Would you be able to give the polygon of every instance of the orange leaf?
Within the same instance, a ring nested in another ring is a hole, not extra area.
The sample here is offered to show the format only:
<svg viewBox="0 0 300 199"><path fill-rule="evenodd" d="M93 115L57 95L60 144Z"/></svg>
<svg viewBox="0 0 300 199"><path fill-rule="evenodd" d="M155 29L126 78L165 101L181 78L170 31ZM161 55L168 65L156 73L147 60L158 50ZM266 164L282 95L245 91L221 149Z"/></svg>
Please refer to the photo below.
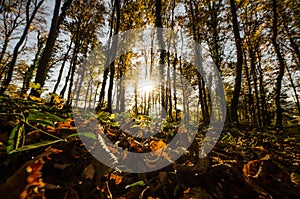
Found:
<svg viewBox="0 0 300 199"><path fill-rule="evenodd" d="M115 184L117 185L121 183L123 178L123 176L120 176L116 174L112 173L110 177L110 180L115 180Z"/></svg>
<svg viewBox="0 0 300 199"><path fill-rule="evenodd" d="M248 163L244 165L243 169L243 173L245 177L249 177L249 176L253 177L258 173L260 166L262 162L262 160L252 160L254 161L249 161Z"/></svg>
<svg viewBox="0 0 300 199"><path fill-rule="evenodd" d="M186 189L183 193L185 194L188 194L190 192L191 188Z"/></svg>
<svg viewBox="0 0 300 199"><path fill-rule="evenodd" d="M108 130L107 128L107 135L115 137L116 135L112 130Z"/></svg>
<svg viewBox="0 0 300 199"><path fill-rule="evenodd" d="M152 151L163 150L161 149L166 148L167 144L164 142L160 140L158 141L153 141L150 143L150 147Z"/></svg>
<svg viewBox="0 0 300 199"><path fill-rule="evenodd" d="M46 126L46 131L50 133L55 133L56 132L56 128L55 128L51 126Z"/></svg>

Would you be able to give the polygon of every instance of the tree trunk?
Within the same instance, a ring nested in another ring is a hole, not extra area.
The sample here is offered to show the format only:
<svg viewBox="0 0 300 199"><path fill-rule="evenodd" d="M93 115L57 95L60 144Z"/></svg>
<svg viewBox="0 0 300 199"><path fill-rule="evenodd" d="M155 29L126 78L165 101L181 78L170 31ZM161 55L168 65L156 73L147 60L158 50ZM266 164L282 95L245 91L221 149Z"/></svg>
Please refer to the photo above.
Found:
<svg viewBox="0 0 300 199"><path fill-rule="evenodd" d="M69 69L67 75L65 79L65 83L63 88L62 89L60 93L60 97L63 98L64 98L65 92L67 88L67 87L70 77L72 71L73 59L71 59Z"/></svg>
<svg viewBox="0 0 300 199"><path fill-rule="evenodd" d="M265 86L263 80L263 72L261 64L261 53L262 52L258 51L258 62L259 80L259 87L261 102L261 110L263 123L263 127L267 127L270 123L270 119L268 111L267 103L266 101Z"/></svg>
<svg viewBox="0 0 300 199"><path fill-rule="evenodd" d="M77 61L78 54L80 49L80 46L79 35L76 42L75 40L75 44L72 60L72 65L70 66L71 68L70 80L68 93L67 100L65 105L68 106L72 105L71 104L72 92L72 90L74 79L76 69Z"/></svg>
<svg viewBox="0 0 300 199"><path fill-rule="evenodd" d="M55 6L52 20L50 29L47 40L46 45L40 59L38 66L35 80L35 84L39 84L41 89L44 86L46 78L47 72L49 69L49 62L50 62L53 49L55 42L59 32L59 27L66 15L66 12L72 1L73 0L66 0L64 4L62 9L62 13L59 15L60 6L61 4L61 0L56 0L55 2ZM34 89L31 90L31 95L38 97L41 95L41 91Z"/></svg>
<svg viewBox="0 0 300 199"><path fill-rule="evenodd" d="M25 73L23 81L23 83L20 97L22 97L29 89L30 82L33 77L33 74L36 67L39 61L45 42L45 39L41 38L40 36L40 32L38 32L38 36L37 37L38 43L37 45L38 49L36 54L32 65L30 65L30 66Z"/></svg>
<svg viewBox="0 0 300 199"><path fill-rule="evenodd" d="M242 42L241 40L239 28L237 16L237 10L236 5L234 0L230 0L230 5L232 17L232 22L235 40L236 49L237 61L236 65L235 84L233 94L233 96L231 100L231 116L230 121L238 123L239 122L238 117L238 109L239 99L241 87L242 69L243 61Z"/></svg>
<svg viewBox="0 0 300 199"><path fill-rule="evenodd" d="M202 76L201 76L200 72L202 72L202 61L201 48L200 50L196 44L195 46L195 60L197 69L196 73L197 73L198 86L199 98L199 102L201 106L201 110L204 124L207 125L209 124L209 116L207 102L206 96L207 98L205 87L205 83ZM201 42L201 37L200 39L199 34L200 30L196 27L196 22L192 22L192 27L194 40L199 43ZM190 1L190 4L191 20L193 20L197 17L194 16L197 15L197 4L195 5L196 13L195 12L192 3L192 1Z"/></svg>
<svg viewBox="0 0 300 199"><path fill-rule="evenodd" d="M120 57L120 61L118 65L119 67L118 79L119 79L118 85L117 98L117 109L120 113L125 112L125 96L124 79L124 73L126 68L127 60L126 62L127 56L125 55L121 55Z"/></svg>
<svg viewBox="0 0 300 199"><path fill-rule="evenodd" d="M111 60L110 59L111 46L111 42L113 31L114 18L115 8L115 4L114 7L113 6L110 22L110 32L109 37L108 44L106 52L106 58L104 68L103 81L101 87L99 98L99 101L96 108L96 111L99 111L102 107L103 109L104 104L105 94L106 85L110 68L111 67L107 65L109 65Z"/></svg>
<svg viewBox="0 0 300 199"><path fill-rule="evenodd" d="M249 71L248 64L246 64L247 62L246 58L246 54L244 52L245 60L245 70L247 82L248 90L248 95L247 93L248 99L248 109L250 117L250 121L249 123L254 125L254 126L258 125L256 123L256 115L255 110L254 101L252 93L251 79L251 75Z"/></svg>
<svg viewBox="0 0 300 199"><path fill-rule="evenodd" d="M286 67L287 69L288 75L291 83L291 87L292 86L296 101L296 105L298 110L298 114L300 117L300 105L299 96L297 92L297 87L294 83L291 73L288 67Z"/></svg>
<svg viewBox="0 0 300 199"><path fill-rule="evenodd" d="M261 110L259 101L260 101L258 90L258 82L256 69L255 62L255 52L251 46L249 48L250 60L251 70L250 74L251 73L253 77L254 88L256 104L256 108L254 108L254 111L257 110L257 121L260 128L262 126L261 115Z"/></svg>
<svg viewBox="0 0 300 199"><path fill-rule="evenodd" d="M160 51L159 69L160 71L160 93L162 109L161 110L161 114L164 115L164 111L166 110L165 97L165 90L164 73L165 55L165 48L163 36L163 31L162 29L163 27L161 14L162 10L162 1L160 0L156 0L155 3L155 24L158 29L157 30L157 37L159 45Z"/></svg>
<svg viewBox="0 0 300 199"><path fill-rule="evenodd" d="M277 37L278 33L277 24L278 19L277 8L277 1L275 0L273 0L272 3L273 18L272 31L273 32L272 39L272 43L274 47L275 53L279 62L279 73L276 80L275 96L276 114L276 127L280 129L282 129L282 109L280 100L281 96L282 79L284 74L284 70L285 66L284 59L281 53L279 44L277 42Z"/></svg>
<svg viewBox="0 0 300 199"><path fill-rule="evenodd" d="M115 6L117 16L116 21L116 27L114 33L115 36L112 42L112 46L110 56L114 59L117 53L118 40L118 36L120 25L120 0L115 0L115 3L114 8ZM115 64L114 66L115 61L110 59L110 79L108 91L108 106L107 108L108 112L112 113L112 95L114 79L115 71Z"/></svg>
<svg viewBox="0 0 300 199"><path fill-rule="evenodd" d="M60 69L58 79L56 81L56 85L55 83L54 89L52 93L55 94L57 90L61 80L63 74L64 68L68 58L70 51L71 50L73 41L71 40L70 44L69 45L68 49L65 55L64 56L62 65ZM54 99L52 96L51 102L53 102L53 98Z"/></svg>
<svg viewBox="0 0 300 199"><path fill-rule="evenodd" d="M78 107L78 104L81 92L81 88L82 88L85 75L88 69L86 68L88 67L86 62L87 54L88 49L86 49L84 55L84 60L85 60L81 66L82 68L81 70L83 71L79 74L80 73L76 73L78 74L78 78L79 78L76 84L76 86L73 92L75 96L75 92L76 93L76 97L75 97L76 99L75 106ZM86 91L86 94L88 94L89 90L88 88Z"/></svg>
<svg viewBox="0 0 300 199"><path fill-rule="evenodd" d="M177 112L177 96L176 81L177 76L176 75L176 67L178 59L177 56L176 48L174 48L175 50L175 57L173 61L173 90L174 104L175 116L175 120L176 122L178 117Z"/></svg>

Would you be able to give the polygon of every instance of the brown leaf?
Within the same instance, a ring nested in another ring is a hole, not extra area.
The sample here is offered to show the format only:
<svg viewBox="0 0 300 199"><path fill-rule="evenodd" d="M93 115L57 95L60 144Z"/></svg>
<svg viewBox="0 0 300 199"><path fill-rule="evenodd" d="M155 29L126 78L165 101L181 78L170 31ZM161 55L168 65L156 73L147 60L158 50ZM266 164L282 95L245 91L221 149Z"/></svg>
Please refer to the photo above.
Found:
<svg viewBox="0 0 300 199"><path fill-rule="evenodd" d="M95 171L94 167L92 163L90 163L84 170L82 174L83 178L83 179L87 180L85 179L91 179L91 181L94 177Z"/></svg>
<svg viewBox="0 0 300 199"><path fill-rule="evenodd" d="M262 162L262 160L252 160L254 161L250 161L245 165L244 165L243 169L243 173L246 179L248 179L250 177L255 177L257 174L259 170L260 166Z"/></svg>

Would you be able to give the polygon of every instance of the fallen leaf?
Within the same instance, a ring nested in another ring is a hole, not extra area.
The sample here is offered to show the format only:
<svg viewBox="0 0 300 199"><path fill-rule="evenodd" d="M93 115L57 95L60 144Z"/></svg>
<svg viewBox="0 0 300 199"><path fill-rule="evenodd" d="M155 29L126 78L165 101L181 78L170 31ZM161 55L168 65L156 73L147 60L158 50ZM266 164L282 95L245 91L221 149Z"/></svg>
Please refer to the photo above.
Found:
<svg viewBox="0 0 300 199"><path fill-rule="evenodd" d="M158 141L154 141L150 142L150 147L152 151L156 151L161 150L165 148L166 148L167 144L164 142L160 140Z"/></svg>
<svg viewBox="0 0 300 199"><path fill-rule="evenodd" d="M183 193L185 194L188 194L189 193L191 188L186 189Z"/></svg>
<svg viewBox="0 0 300 199"><path fill-rule="evenodd" d="M95 170L93 165L92 163L88 165L84 170L82 174L84 180L89 179L93 180L92 179L94 178Z"/></svg>
<svg viewBox="0 0 300 199"><path fill-rule="evenodd" d="M123 176L118 175L114 173L113 172L110 176L110 180L114 180L116 185L120 184L122 182Z"/></svg>
<svg viewBox="0 0 300 199"><path fill-rule="evenodd" d="M43 166L45 163L42 158L38 158L32 165L27 166L26 170L29 174L27 178L27 185L21 193L20 195L20 199L24 199L35 198L45 199L44 192L40 189L46 186L42 179L42 175L41 170Z"/></svg>

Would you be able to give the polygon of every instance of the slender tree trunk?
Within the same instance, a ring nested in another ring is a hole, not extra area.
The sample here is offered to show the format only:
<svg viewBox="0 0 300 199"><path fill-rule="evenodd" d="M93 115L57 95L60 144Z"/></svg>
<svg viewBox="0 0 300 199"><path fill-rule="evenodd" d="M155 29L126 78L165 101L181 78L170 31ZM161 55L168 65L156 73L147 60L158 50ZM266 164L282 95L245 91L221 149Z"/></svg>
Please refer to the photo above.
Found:
<svg viewBox="0 0 300 199"><path fill-rule="evenodd" d="M115 4L114 6L116 10L116 16L117 14L116 21L116 27L114 33L115 36L112 42L112 47L111 58L115 59L114 58L117 53L118 40L118 36L120 25L120 0L115 0ZM111 61L110 68L110 79L108 91L108 106L107 108L108 112L112 113L112 95L114 79L115 71L115 63L112 59Z"/></svg>
<svg viewBox="0 0 300 199"><path fill-rule="evenodd" d="M65 94L66 89L67 89L70 77L73 78L71 77L74 66L75 64L76 66L76 62L77 58L76 58L78 51L77 53L78 49L78 45L80 44L76 43L79 41L75 41L74 49L73 50L72 57L70 61L70 65L69 68L65 82L65 84L63 88L60 93L60 97L63 98Z"/></svg>
<svg viewBox="0 0 300 199"><path fill-rule="evenodd" d="M109 67L106 67L104 71L102 84L99 97L99 102L96 108L97 112L98 111L104 106L104 102L105 94L106 84L108 77L109 71Z"/></svg>
<svg viewBox="0 0 300 199"><path fill-rule="evenodd" d="M230 0L230 5L232 17L232 22L235 40L237 58L236 69L235 80L235 84L233 94L233 96L231 100L231 116L230 120L237 123L239 122L238 117L238 109L239 99L241 87L243 58L242 45L242 40L241 40L239 28L237 16L237 10L235 2L235 0Z"/></svg>
<svg viewBox="0 0 300 199"><path fill-rule="evenodd" d="M171 63L170 56L170 48L172 40L172 38L170 38L170 41L168 45L167 60L167 76L166 97L166 108L168 119L169 117L171 121L173 121L172 114L172 99L171 86L171 82L170 67Z"/></svg>
<svg viewBox="0 0 300 199"><path fill-rule="evenodd" d="M72 65L70 66L71 68L70 80L68 94L66 104L66 106L70 106L71 105L72 91L72 90L74 79L76 69L78 53L79 53L80 44L79 37L80 39L79 35L76 42L75 40L75 44L72 60Z"/></svg>
<svg viewBox="0 0 300 199"><path fill-rule="evenodd" d="M121 74L120 89L121 89L120 96L120 110L121 114L123 112L125 112L125 87L124 83L125 84L123 79L124 77L123 71ZM126 66L127 61L126 63L122 63L122 70L124 70L124 69Z"/></svg>
<svg viewBox="0 0 300 199"><path fill-rule="evenodd" d="M115 61L113 61L110 65L110 76L109 85L107 99L107 111L111 113L112 113L112 99L113 85L114 81L115 69L115 65L114 67Z"/></svg>
<svg viewBox="0 0 300 199"><path fill-rule="evenodd" d="M256 69L255 62L255 53L252 47L249 45L250 46L249 49L250 58L251 72L253 78L254 88L255 95L256 107L254 110L254 112L256 108L257 113L257 119L256 117L259 127L263 126L262 125L261 116L261 110L259 101L260 101L258 90L258 82Z"/></svg>
<svg viewBox="0 0 300 199"><path fill-rule="evenodd" d="M188 108L187 106L188 106L187 104L188 102L186 94L186 88L185 88L186 86L183 81L183 75L180 75L180 80L182 88L182 95L183 101L182 99L183 104L183 108L184 122L188 121L187 120ZM181 74L183 74L182 61L182 59L180 55L179 62L179 69Z"/></svg>
<svg viewBox="0 0 300 199"><path fill-rule="evenodd" d="M93 107L95 106L92 107L92 103L93 91L93 86L94 80L91 76L91 78L89 82L90 87L89 88L90 93L89 98L89 103L87 104L89 104L88 108L95 108Z"/></svg>
<svg viewBox="0 0 300 199"><path fill-rule="evenodd" d="M52 93L55 94L61 81L62 76L63 74L64 68L68 58L70 52L72 48L72 44L73 42L72 39L69 45L68 49L65 55L64 56L62 65L60 69L58 79L56 81L56 85L55 83L54 89ZM53 98L54 99L52 96L51 102L53 102Z"/></svg>
<svg viewBox="0 0 300 199"><path fill-rule="evenodd" d="M221 41L220 35L219 37L220 32L218 29L218 25L221 23L218 18L218 13L217 13L220 9L220 5L216 5L216 2L212 1L209 4L209 11L211 19L211 20L208 21L208 25L211 27L212 31L212 41L207 43L211 43L210 46L211 44L210 50L211 48L211 54L215 64L219 71L221 71L222 54L222 50L220 44L220 39Z"/></svg>
<svg viewBox="0 0 300 199"><path fill-rule="evenodd" d="M120 60L117 65L118 66L118 70L117 77L118 80L116 88L117 95L115 96L117 97L116 100L116 110L119 114L120 111L121 95L122 90L121 86L122 82L121 81L121 77L120 79L122 71L121 70L122 58L123 54L120 58Z"/></svg>
<svg viewBox="0 0 300 199"><path fill-rule="evenodd" d="M296 105L298 110L298 114L300 117L300 107L299 96L297 92L297 88L295 84L294 83L291 72L290 71L288 67L286 66L288 74L291 84L291 86L292 86L296 101Z"/></svg>
<svg viewBox="0 0 300 199"><path fill-rule="evenodd" d="M201 106L201 110L204 124L207 125L209 124L209 116L207 103L206 96L207 98L205 87L205 83L200 73L202 73L202 61L201 48L200 50L196 44L195 47L195 58L197 69L196 73L197 73L198 88L199 96L199 102ZM191 20L193 20L197 17L194 16L197 15L198 10L197 9L197 4L193 1L191 0L190 3ZM196 22L193 22L192 24L193 36L195 41L199 43L201 42L201 40L199 36L199 30L196 26ZM196 11L194 11L194 8L195 6ZM193 7L193 3L195 4L194 7Z"/></svg>
<svg viewBox="0 0 300 199"><path fill-rule="evenodd" d="M137 86L137 81L135 81L134 86L134 109L133 107L135 115L136 117L138 114L138 101Z"/></svg>
<svg viewBox="0 0 300 199"><path fill-rule="evenodd" d="M104 69L103 79L100 92L98 106L97 104L96 111L99 111L102 107L103 109L104 104L105 94L106 85L110 68L111 60L110 58L111 56L110 54L112 46L111 42L113 31L114 18L115 12L115 6L114 4L112 11L110 22L110 30L108 44L106 52L106 58L105 62Z"/></svg>
<svg viewBox="0 0 300 199"><path fill-rule="evenodd" d="M273 18L272 31L273 35L272 36L272 43L274 47L275 53L279 62L279 73L276 80L275 96L276 114L276 127L280 129L282 129L282 109L280 99L281 99L281 95L282 79L283 78L285 65L283 56L282 55L280 49L280 47L277 41L278 30L277 28L278 26L277 21L278 23L277 4L277 0L273 0L272 3Z"/></svg>
<svg viewBox="0 0 300 199"><path fill-rule="evenodd" d="M161 110L161 114L164 115L164 111L166 110L165 97L165 87L164 74L165 56L165 48L163 34L163 29L162 31L163 26L161 14L162 10L162 1L160 0L156 0L155 3L155 24L158 29L157 30L157 37L159 45L160 51L159 69L160 73L160 93L162 109Z"/></svg>
<svg viewBox="0 0 300 199"><path fill-rule="evenodd" d="M38 32L37 41L38 39L38 45L37 43L38 49L34 59L33 64L29 67L25 73L23 81L23 83L20 97L22 97L29 89L30 82L33 77L33 74L36 67L38 63L45 43L45 41L44 39L40 37L40 32Z"/></svg>
<svg viewBox="0 0 300 199"><path fill-rule="evenodd" d="M96 88L94 99L93 109L94 107L96 109L97 108L96 105L97 95L101 82L98 82Z"/></svg>
<svg viewBox="0 0 300 199"><path fill-rule="evenodd" d="M85 74L87 70L87 65L86 61L80 66L82 67L82 71L80 75L78 72L78 78L79 78L76 84L76 86L73 92L75 96L75 92L76 94L76 101L75 103L77 108L78 106L78 104L81 92L81 88L82 88L85 75ZM84 55L84 60L86 60L87 56L87 54L88 48L86 48ZM89 90L87 88L86 92L88 95Z"/></svg>
<svg viewBox="0 0 300 199"><path fill-rule="evenodd" d="M201 106L202 117L205 125L207 124L207 119L208 119L205 115L205 108L203 98L202 87L202 83L200 74L197 74L198 86L198 90L199 96L198 101L199 99L199 103Z"/></svg>
<svg viewBox="0 0 300 199"><path fill-rule="evenodd" d="M173 62L173 90L174 104L175 116L175 120L176 122L178 117L177 112L177 96L176 81L177 76L176 73L176 67L178 59L177 56L176 47L175 49L175 56Z"/></svg>
<svg viewBox="0 0 300 199"><path fill-rule="evenodd" d="M210 116L208 104L211 104L210 100L210 96L211 95L207 94L204 80L202 77L201 82L202 80L201 86L202 86L201 90L203 91L203 115L205 119L204 120L204 124L207 125L208 125L210 120L209 121Z"/></svg>
<svg viewBox="0 0 300 199"><path fill-rule="evenodd" d="M64 86L61 91L60 93L60 97L63 98L64 98L65 94L65 92L67 88L69 81L72 69L72 61L71 61L68 72L66 77Z"/></svg>
<svg viewBox="0 0 300 199"><path fill-rule="evenodd" d="M88 101L90 105L90 99L88 99L89 93L91 86L92 82L91 79L88 83L88 86L86 91L85 94L84 108L88 107L87 106ZM89 107L90 109L90 106Z"/></svg>
<svg viewBox="0 0 300 199"><path fill-rule="evenodd" d="M256 126L257 125L256 122L256 117L255 110L254 101L252 93L251 78L251 74L250 74L246 59L246 55L244 52L245 56L245 70L247 82L248 88L248 109L250 117L250 124L252 124Z"/></svg>
<svg viewBox="0 0 300 199"><path fill-rule="evenodd" d="M177 54L177 50L175 42L173 42L173 48L175 52L173 60L173 91L174 106L175 114L175 118L172 118L176 121L178 120L177 107L177 97L176 80L177 76L176 75L176 66L178 61ZM174 13L176 2L177 1L173 0L172 18L172 29L174 32Z"/></svg>
<svg viewBox="0 0 300 199"><path fill-rule="evenodd" d="M261 110L262 114L263 126L266 127L268 126L270 122L270 118L269 116L267 104L266 100L265 87L263 79L263 71L261 65L261 54L259 50L258 53L258 62L259 80L259 87L261 102Z"/></svg>

